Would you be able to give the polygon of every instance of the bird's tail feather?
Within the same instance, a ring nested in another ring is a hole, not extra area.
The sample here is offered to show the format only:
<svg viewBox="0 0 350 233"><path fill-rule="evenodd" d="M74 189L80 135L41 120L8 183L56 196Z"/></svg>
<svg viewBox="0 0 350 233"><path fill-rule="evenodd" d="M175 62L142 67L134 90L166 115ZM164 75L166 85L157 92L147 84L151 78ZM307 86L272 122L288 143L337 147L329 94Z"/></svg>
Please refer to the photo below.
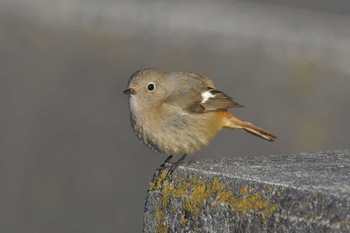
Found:
<svg viewBox="0 0 350 233"><path fill-rule="evenodd" d="M224 126L224 127L236 129L241 129L246 131L247 132L266 140L272 142L277 138L275 135L270 132L258 127L257 127L250 123L239 119L230 113L231 112L225 111L227 112L224 112L226 120Z"/></svg>

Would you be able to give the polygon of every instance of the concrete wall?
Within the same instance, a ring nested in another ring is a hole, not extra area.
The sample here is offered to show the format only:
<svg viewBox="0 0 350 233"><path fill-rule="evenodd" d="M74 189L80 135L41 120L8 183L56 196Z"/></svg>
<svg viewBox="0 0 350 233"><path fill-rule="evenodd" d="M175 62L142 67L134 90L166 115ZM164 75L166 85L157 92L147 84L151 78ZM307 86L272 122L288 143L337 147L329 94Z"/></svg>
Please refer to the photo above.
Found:
<svg viewBox="0 0 350 233"><path fill-rule="evenodd" d="M149 186L144 217L144 232L271 232L350 232L350 182L349 178L350 170L350 154L348 150L326 152L263 156L252 158L243 158L197 161L192 161L182 164L172 175L168 175L168 168L158 171Z"/></svg>

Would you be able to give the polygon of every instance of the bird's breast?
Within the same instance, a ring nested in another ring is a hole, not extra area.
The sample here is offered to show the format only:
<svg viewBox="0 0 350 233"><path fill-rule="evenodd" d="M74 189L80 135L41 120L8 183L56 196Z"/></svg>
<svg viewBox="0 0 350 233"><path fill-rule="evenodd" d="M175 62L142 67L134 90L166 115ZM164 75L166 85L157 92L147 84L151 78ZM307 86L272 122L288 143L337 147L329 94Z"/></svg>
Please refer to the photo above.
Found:
<svg viewBox="0 0 350 233"><path fill-rule="evenodd" d="M145 111L141 114L132 112L131 117L132 125L135 133L140 140L149 147L151 148L170 155L191 154L205 147L214 137L221 128L222 127L221 122L218 118L217 112L211 112L199 114L191 114L172 107L164 107L159 109L156 108L150 111Z"/></svg>

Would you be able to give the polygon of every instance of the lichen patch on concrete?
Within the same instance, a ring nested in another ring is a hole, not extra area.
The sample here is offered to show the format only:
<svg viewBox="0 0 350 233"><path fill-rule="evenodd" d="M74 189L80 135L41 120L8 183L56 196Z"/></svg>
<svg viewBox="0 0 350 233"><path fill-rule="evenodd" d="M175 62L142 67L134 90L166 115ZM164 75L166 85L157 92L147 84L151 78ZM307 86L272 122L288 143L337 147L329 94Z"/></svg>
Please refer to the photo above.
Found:
<svg viewBox="0 0 350 233"><path fill-rule="evenodd" d="M155 211L157 225L157 232L166 232L168 231L164 217L166 215L166 211L171 210L174 214L174 209L180 214L178 217L182 227L186 227L188 218L195 220L199 216L206 206L216 207L219 205L226 206L233 212L240 215L244 215L249 212L253 212L260 215L262 220L264 220L276 210L276 205L272 203L260 193L250 190L248 186L244 186L238 190L231 190L222 183L217 176L209 180L191 176L186 177L177 175L168 176L167 174L169 170L166 168L149 184L149 191L151 191L159 193L159 201Z"/></svg>

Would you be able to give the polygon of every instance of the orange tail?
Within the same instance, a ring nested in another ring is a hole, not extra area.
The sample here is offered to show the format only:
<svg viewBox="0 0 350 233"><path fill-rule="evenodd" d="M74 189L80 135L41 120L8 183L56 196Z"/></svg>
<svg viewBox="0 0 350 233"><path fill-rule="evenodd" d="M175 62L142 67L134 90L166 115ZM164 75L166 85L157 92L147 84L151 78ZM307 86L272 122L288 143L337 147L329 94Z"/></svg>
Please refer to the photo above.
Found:
<svg viewBox="0 0 350 233"><path fill-rule="evenodd" d="M245 131L268 141L273 142L277 137L271 133L261 128L257 127L250 123L245 121L243 121L237 118L229 112L227 110L225 113L224 111L225 120L224 127L229 128L237 129L241 129L245 130Z"/></svg>

